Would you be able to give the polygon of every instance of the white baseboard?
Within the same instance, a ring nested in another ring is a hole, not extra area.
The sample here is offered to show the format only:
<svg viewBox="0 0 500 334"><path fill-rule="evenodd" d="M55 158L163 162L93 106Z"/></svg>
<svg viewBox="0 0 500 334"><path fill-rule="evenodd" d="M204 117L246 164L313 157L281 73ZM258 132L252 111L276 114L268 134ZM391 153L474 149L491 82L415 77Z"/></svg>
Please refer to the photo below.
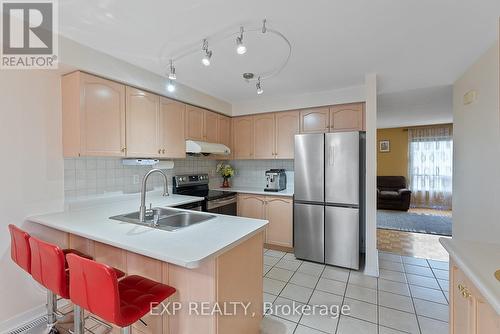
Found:
<svg viewBox="0 0 500 334"><path fill-rule="evenodd" d="M44 303L32 309L17 315L0 323L0 333L7 333L12 330L22 326L42 316L46 315L46 307Z"/></svg>

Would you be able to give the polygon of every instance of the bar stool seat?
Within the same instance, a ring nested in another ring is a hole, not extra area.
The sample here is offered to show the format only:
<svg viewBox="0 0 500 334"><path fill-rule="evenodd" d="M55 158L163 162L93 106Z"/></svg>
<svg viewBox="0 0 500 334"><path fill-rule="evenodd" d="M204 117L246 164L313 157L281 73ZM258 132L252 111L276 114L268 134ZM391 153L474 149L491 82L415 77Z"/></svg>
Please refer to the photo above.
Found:
<svg viewBox="0 0 500 334"><path fill-rule="evenodd" d="M71 300L75 305L75 318L83 313L82 308L103 319L122 328L125 333L130 333L132 324L136 322L150 311L151 307L160 303L175 293L176 289L167 285L136 275L127 276L119 281L111 267L79 256L75 254L67 254L70 273L70 292ZM75 333L79 334L83 332L75 326ZM83 322L80 327L83 328Z"/></svg>

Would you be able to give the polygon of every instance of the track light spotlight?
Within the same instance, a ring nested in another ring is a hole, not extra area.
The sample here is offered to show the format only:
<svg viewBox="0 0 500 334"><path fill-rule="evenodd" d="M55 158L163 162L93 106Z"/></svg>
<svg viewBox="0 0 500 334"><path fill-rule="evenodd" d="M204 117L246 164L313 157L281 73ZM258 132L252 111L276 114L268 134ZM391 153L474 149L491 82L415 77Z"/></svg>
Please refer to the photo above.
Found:
<svg viewBox="0 0 500 334"><path fill-rule="evenodd" d="M171 93L175 91L176 87L174 83L172 82L174 81L169 80L168 85L167 83L167 88L168 92L172 92Z"/></svg>
<svg viewBox="0 0 500 334"><path fill-rule="evenodd" d="M261 81L260 76L257 81L256 86L257 91L256 91L258 95L260 95L264 92L261 86Z"/></svg>
<svg viewBox="0 0 500 334"><path fill-rule="evenodd" d="M209 66L211 62L210 60L212 55L212 51L208 49L208 42L205 38L203 41L203 45L202 50L204 51L204 55L201 61L202 61L202 64L206 66Z"/></svg>
<svg viewBox="0 0 500 334"><path fill-rule="evenodd" d="M170 60L170 71L168 77L171 80L176 80L176 73L175 68L173 64L173 62L174 61Z"/></svg>
<svg viewBox="0 0 500 334"><path fill-rule="evenodd" d="M237 53L241 55L246 53L247 52L247 48L246 47L243 43L243 35L244 29L242 25L240 28L240 34L236 39L237 48L236 49Z"/></svg>

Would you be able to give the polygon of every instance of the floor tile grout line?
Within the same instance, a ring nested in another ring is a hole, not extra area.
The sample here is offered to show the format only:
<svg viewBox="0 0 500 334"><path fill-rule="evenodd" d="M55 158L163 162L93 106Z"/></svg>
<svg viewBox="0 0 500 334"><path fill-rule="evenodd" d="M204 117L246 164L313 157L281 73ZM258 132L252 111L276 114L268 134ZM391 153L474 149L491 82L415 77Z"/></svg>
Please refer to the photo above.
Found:
<svg viewBox="0 0 500 334"><path fill-rule="evenodd" d="M414 310L415 317L416 319L419 332L419 333L423 333L422 332L419 319L417 312L417 311L413 297L413 293L412 292L411 287L409 287L410 296L411 300ZM408 281L408 277L406 272L405 270L405 274L404 272L407 281Z"/></svg>
<svg viewBox="0 0 500 334"><path fill-rule="evenodd" d="M344 291L344 292L340 308L342 309L343 306L345 301L346 295L347 290L351 274L351 270L349 270L346 285ZM334 334L337 334L338 332L339 327L341 318L342 318L342 314L340 313L338 318L336 328Z"/></svg>
<svg viewBox="0 0 500 334"><path fill-rule="evenodd" d="M431 267L431 270L437 282L439 287L440 287L441 292L447 302L448 306L449 305L449 301L445 293L444 292L442 287L438 279L435 275L434 271ZM429 263L430 266L429 260L426 261ZM449 274L449 269L448 271L448 276ZM448 281L449 283L449 278Z"/></svg>

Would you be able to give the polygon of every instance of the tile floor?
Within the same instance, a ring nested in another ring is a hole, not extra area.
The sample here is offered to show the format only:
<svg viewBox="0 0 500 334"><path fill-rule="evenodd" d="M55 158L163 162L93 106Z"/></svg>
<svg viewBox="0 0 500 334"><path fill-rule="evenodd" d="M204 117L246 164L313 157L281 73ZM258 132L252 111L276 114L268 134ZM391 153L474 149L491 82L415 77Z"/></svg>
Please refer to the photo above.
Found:
<svg viewBox="0 0 500 334"><path fill-rule="evenodd" d="M385 252L379 252L380 270L380 278L366 276L359 272L297 260L293 254L271 250L265 250L264 259L264 301L279 305L303 304L314 305L328 304L335 305L350 305L350 315L342 315L335 320L329 316L313 315L294 315L272 314L269 309L263 321L263 334L322 334L326 333L337 334L396 334L409 333L422 334L448 334L448 262L403 256Z"/></svg>

